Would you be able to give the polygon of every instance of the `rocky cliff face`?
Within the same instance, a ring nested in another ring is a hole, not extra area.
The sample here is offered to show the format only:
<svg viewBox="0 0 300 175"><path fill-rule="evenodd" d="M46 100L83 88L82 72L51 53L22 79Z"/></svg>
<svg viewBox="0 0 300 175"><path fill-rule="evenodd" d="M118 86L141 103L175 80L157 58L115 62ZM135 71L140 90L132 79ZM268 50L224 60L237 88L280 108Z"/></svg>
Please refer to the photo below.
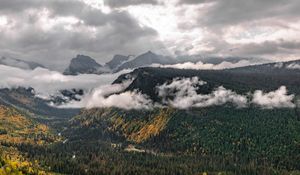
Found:
<svg viewBox="0 0 300 175"><path fill-rule="evenodd" d="M120 65L129 60L130 56L119 55L115 55L112 60L106 63L106 66L113 70L114 69L118 68Z"/></svg>
<svg viewBox="0 0 300 175"><path fill-rule="evenodd" d="M104 67L95 61L95 60L88 56L82 55L77 55L76 57L72 59L69 66L64 72L65 75L70 75L87 74L101 74L108 71L104 68Z"/></svg>

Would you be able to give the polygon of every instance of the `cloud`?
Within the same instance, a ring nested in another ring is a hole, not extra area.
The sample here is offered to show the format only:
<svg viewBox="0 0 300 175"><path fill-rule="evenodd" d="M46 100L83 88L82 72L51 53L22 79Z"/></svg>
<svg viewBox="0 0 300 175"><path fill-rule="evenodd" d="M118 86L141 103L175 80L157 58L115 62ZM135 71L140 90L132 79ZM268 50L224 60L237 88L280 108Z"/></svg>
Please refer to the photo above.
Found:
<svg viewBox="0 0 300 175"><path fill-rule="evenodd" d="M204 19L207 24L214 25L214 24L221 25L233 25L238 24L244 22L249 22L255 20L260 20L266 18L286 19L290 17L294 17L300 13L295 10L300 6L298 0L276 0L278 1L270 0L263 0L265 1L257 0L248 1L246 0L212 0L215 4L211 8L206 14L206 18Z"/></svg>
<svg viewBox="0 0 300 175"><path fill-rule="evenodd" d="M279 62L275 64L274 65L275 68L279 68L294 69L300 69L300 64L295 63L285 64L283 63L285 62Z"/></svg>
<svg viewBox="0 0 300 175"><path fill-rule="evenodd" d="M154 103L149 97L137 91L125 91L132 81L131 80L118 84L110 84L120 75L129 72L129 70L125 70L121 72L113 74L92 75L86 74L75 76L66 76L58 72L42 68L37 68L33 70L25 70L18 68L8 66L0 65L0 88L32 87L37 97L49 99L53 97L61 95L59 90L83 89L86 93L76 101L68 101L56 107L77 108L91 108L98 107L102 108L109 107L116 107L124 109L150 109L157 107L171 106L175 108L184 109L195 107L204 107L224 105L228 103L232 104L237 107L246 107L251 103L263 108L269 109L276 108L292 108L296 106L293 102L295 95L289 95L285 86L280 87L278 90L266 93L260 90L256 90L253 94L241 95L233 91L220 86L216 88L208 94L203 94L199 93L199 87L206 86L207 82L202 81L198 77L186 78L177 78L156 87L158 95L163 101ZM252 100L248 101L251 96Z"/></svg>
<svg viewBox="0 0 300 175"><path fill-rule="evenodd" d="M227 103L231 103L239 107L245 107L247 104L247 99L245 96L239 95L232 91L228 90L221 86L219 87L209 94L197 94L197 87L207 83L198 79L198 77L194 77L192 78L184 78L180 79L176 78L170 83L166 83L162 85L157 87L159 96L163 98L164 103L172 106L176 108L183 109L194 107L205 107L217 105L223 105ZM170 96L174 99L170 99L169 97Z"/></svg>
<svg viewBox="0 0 300 175"><path fill-rule="evenodd" d="M124 7L132 5L137 5L150 4L155 5L159 3L155 0L120 0L122 1L118 0L104 0L104 4L105 4L111 7L111 8L115 8Z"/></svg>
<svg viewBox="0 0 300 175"><path fill-rule="evenodd" d="M173 96L178 94L179 96L183 96L191 93L195 93L195 91L197 88L197 86L201 86L206 84L206 82L199 80L198 77L194 77L192 78L176 78L170 83L165 83L159 86L157 86L158 94L158 96L162 97L164 103L167 103L166 98L169 96Z"/></svg>
<svg viewBox="0 0 300 175"><path fill-rule="evenodd" d="M119 84L110 84L121 74L127 73L131 70L124 70L120 72L112 74L103 74L99 75L89 74L82 74L75 76L66 76L59 72L50 70L43 68L37 68L33 70L25 70L18 68L2 65L0 65L0 89L5 88L29 87L33 88L36 96L42 98L49 99L56 96L61 96L60 90L83 89L85 92L84 96L79 98L80 101L68 101L67 103L57 106L53 104L49 104L58 107L74 108L77 107L82 108L105 107L116 107L124 109L148 109L152 108L152 101L150 100L144 95L138 92L122 92L131 82L130 81Z"/></svg>
<svg viewBox="0 0 300 175"><path fill-rule="evenodd" d="M130 109L151 109L153 106L152 101L146 96L138 92L133 92L129 91L123 92L128 86L131 82L132 81L129 81L119 84L106 85L98 87L93 90L88 94L81 99L81 101L73 101L66 104L60 106L60 107L75 108L83 108L81 107L88 108L93 108L97 107L101 108L110 107L115 107L129 110Z"/></svg>
<svg viewBox="0 0 300 175"><path fill-rule="evenodd" d="M212 2L215 0L181 0L177 3L182 4L193 4L191 5L206 3Z"/></svg>
<svg viewBox="0 0 300 175"><path fill-rule="evenodd" d="M253 56L257 57L266 56L272 59L285 60L295 59L300 52L299 44L299 39L294 36L299 36L299 11L300 3L296 0L280 0L276 1L270 0L252 0L254 1L240 0L180 0L178 5L180 5L181 9L187 13L189 8L198 6L199 8L195 14L191 15L188 20L180 21L180 26L185 26L182 28L183 40L184 42L188 31L191 33L198 28L201 29L196 36L194 40L188 42L193 44L193 49L187 52L194 51L204 54L231 55L232 56ZM182 17L177 17L180 19L185 16L181 14ZM278 42L283 39L285 42ZM175 38L179 40L180 36ZM233 50L231 48L238 48Z"/></svg>
<svg viewBox="0 0 300 175"><path fill-rule="evenodd" d="M190 62L181 63L170 65L164 65L154 64L151 66L156 67L170 68L185 69L190 69L203 70L207 70L211 69L215 70L226 69L232 68L241 67L252 65L255 64L246 60L242 60L236 63L227 62L225 61L221 63L216 65L212 64L206 64L200 61L196 63Z"/></svg>
<svg viewBox="0 0 300 175"><path fill-rule="evenodd" d="M101 85L110 84L114 80L121 74L129 72L131 70L126 70L113 74L91 75L93 74L83 74L76 76L66 76L58 72L54 71L50 71L47 69L41 68L37 68L33 70L25 70L8 66L0 65L0 88L9 88L26 87L30 87L34 88L36 95L41 97L48 98L52 95L58 95L59 91L61 90L78 89L82 89L87 91L97 87Z"/></svg>
<svg viewBox="0 0 300 175"><path fill-rule="evenodd" d="M161 85L157 87L158 95L162 97L164 105L170 105L176 108L183 109L195 107L205 107L223 105L227 103L230 103L238 107L247 107L251 103L265 109L282 108L293 108L296 106L293 102L295 95L288 95L287 88L284 86L280 87L278 90L266 93L260 90L256 90L253 94L241 95L231 90L229 90L221 86L212 91L210 94L201 94L197 93L198 87L206 84L206 82L200 80L196 77L191 78L175 78L172 82ZM249 100L251 96L252 100Z"/></svg>
<svg viewBox="0 0 300 175"><path fill-rule="evenodd" d="M72 101L62 105L59 107L78 108L91 108L98 107L102 108L109 107L116 107L128 110L131 109L151 109L156 107L158 108L168 106L180 109L197 108L203 108L213 106L219 106L227 104L231 104L239 108L247 107L251 104L253 104L264 109L283 108L292 108L296 105L293 103L294 95L287 95L287 90L285 86L280 87L278 90L266 93L260 90L256 90L253 94L249 93L245 95L240 95L233 91L220 86L216 88L208 94L203 94L199 93L199 87L204 86L208 83L201 80L197 77L190 78L176 78L169 82L163 84L156 87L158 95L163 101L155 103L145 95L136 91L124 91L130 84L132 80L127 81L120 84L104 85L94 89L88 93L79 101Z"/></svg>
<svg viewBox="0 0 300 175"><path fill-rule="evenodd" d="M26 1L15 0L11 1L0 1L0 17L4 21L0 28L1 35L0 38L0 55L14 57L37 62L56 69L63 70L73 56L80 53L92 56L98 61L102 63L108 60L113 54L118 53L130 54L140 53L158 47L160 48L164 46L157 39L157 32L149 27L140 25L138 21L134 18L126 11L112 10L108 13L104 13L101 9L95 8L79 0L56 0L50 1L40 0L32 0ZM151 43L147 46L145 43Z"/></svg>
<svg viewBox="0 0 300 175"><path fill-rule="evenodd" d="M285 67L288 69L300 69L300 64L293 63L288 65Z"/></svg>
<svg viewBox="0 0 300 175"><path fill-rule="evenodd" d="M265 56L276 59L294 59L300 52L299 39L294 36L299 36L299 13L300 3L296 0L251 0L177 0L173 1L151 0L104 0L100 1L94 0L11 0L2 1L0 3L0 56L12 57L40 63L57 70L63 70L74 55L81 54L89 55L101 63L108 61L114 54L118 53L126 55L142 53L149 50L168 55L192 55L196 54L226 56ZM278 43L277 41L284 38L285 43Z"/></svg>
<svg viewBox="0 0 300 175"><path fill-rule="evenodd" d="M235 51L236 54L253 55L267 55L285 53L291 53L295 51L299 51L300 49L300 42L296 41L291 41L279 40L277 41L265 41L261 43L252 43L242 44L236 47L239 47Z"/></svg>
<svg viewBox="0 0 300 175"><path fill-rule="evenodd" d="M260 90L255 91L253 95L253 98L252 103L267 109L278 108L294 108L295 106L295 104L293 102L295 95L288 95L288 92L286 87L285 86L281 86L278 90L266 93Z"/></svg>
<svg viewBox="0 0 300 175"><path fill-rule="evenodd" d="M30 69L30 68L29 64L27 64L24 62L13 59L10 59L3 57L1 58L0 59L0 64L9 65L7 66L17 67L23 69Z"/></svg>

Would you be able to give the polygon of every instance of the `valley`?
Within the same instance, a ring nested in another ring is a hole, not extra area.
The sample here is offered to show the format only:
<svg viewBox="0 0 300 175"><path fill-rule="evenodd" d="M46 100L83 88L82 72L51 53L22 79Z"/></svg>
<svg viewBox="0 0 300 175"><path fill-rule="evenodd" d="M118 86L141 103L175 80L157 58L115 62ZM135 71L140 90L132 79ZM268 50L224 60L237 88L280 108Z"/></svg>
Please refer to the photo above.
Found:
<svg viewBox="0 0 300 175"><path fill-rule="evenodd" d="M143 109L124 109L116 107L70 108L60 108L49 105L49 101L45 100L34 95L33 89L20 88L0 90L1 103L0 118L1 170L7 174L11 172L21 172L25 174L132 174L230 174L264 174L268 175L279 174L294 175L299 174L300 150L300 111L298 102L299 98L300 71L292 69L285 69L286 66L277 67L272 64L222 70L200 70L146 67L136 69L130 73L119 76L111 85L121 84L125 81L131 80L127 87L114 95L130 92L139 92L145 95L153 103L152 107ZM200 107L190 105L184 108L171 106L176 98L181 97L181 101L186 101L191 91L197 103L210 104ZM260 104L251 99L257 94L257 90L262 90L261 97L272 102ZM288 91L281 94L282 88L274 91L283 84ZM244 107L239 107L234 104L244 102L244 98L247 102ZM164 87L168 96L160 96ZM227 94L217 98L218 92ZM181 88L172 89L173 84ZM274 100L277 93L282 96ZM197 82L190 84L187 88L185 83ZM177 93L184 93L179 97ZM106 95L105 100L111 95ZM15 152L12 157L11 152Z"/></svg>

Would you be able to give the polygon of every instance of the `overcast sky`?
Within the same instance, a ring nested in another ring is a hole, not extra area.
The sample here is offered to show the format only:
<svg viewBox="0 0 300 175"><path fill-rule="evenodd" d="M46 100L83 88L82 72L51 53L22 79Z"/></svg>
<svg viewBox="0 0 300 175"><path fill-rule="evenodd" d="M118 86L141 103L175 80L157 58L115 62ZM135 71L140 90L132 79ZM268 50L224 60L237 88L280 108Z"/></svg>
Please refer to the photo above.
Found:
<svg viewBox="0 0 300 175"><path fill-rule="evenodd" d="M41 63L52 68L63 69L76 54L87 54L102 63L110 59L114 54L135 55L150 50L161 54L180 55L190 55L195 54L216 55L253 56L270 58L280 60L297 59L300 52L300 0L295 0L0 0L0 56L8 56Z"/></svg>

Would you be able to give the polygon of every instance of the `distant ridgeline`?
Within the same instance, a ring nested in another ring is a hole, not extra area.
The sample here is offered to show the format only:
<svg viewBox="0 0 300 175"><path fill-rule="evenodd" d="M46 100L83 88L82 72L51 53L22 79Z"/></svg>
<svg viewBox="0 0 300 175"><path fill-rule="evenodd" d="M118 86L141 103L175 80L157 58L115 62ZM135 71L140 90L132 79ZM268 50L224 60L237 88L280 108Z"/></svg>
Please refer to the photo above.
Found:
<svg viewBox="0 0 300 175"><path fill-rule="evenodd" d="M202 62L200 63L207 64L216 65L224 63L230 63L234 64L243 61L245 61L250 64L256 64L270 62L270 60L260 58L234 57L204 57L200 55L188 56L182 56L176 57L166 56L160 55L150 51L136 56L132 55L125 56L120 54L114 55L112 59L103 65L97 63L95 59L91 58L90 56L82 55L77 55L75 58L71 59L69 66L65 69L64 74L67 75L90 74L101 74L105 73L118 72L127 69L132 69L156 65L171 65L185 63L187 62L192 63Z"/></svg>

